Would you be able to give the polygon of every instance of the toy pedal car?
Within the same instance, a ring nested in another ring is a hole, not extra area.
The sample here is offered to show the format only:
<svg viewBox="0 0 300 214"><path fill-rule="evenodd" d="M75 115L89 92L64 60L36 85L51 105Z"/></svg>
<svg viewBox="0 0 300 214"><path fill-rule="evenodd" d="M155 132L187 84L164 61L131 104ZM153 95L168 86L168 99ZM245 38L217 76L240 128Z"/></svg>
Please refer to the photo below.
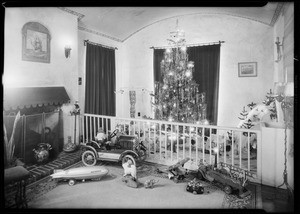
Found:
<svg viewBox="0 0 300 214"><path fill-rule="evenodd" d="M186 189L187 191L192 193L195 194L203 194L204 192L204 188L200 182L198 180L197 182L195 178L194 180L190 181L187 185Z"/></svg>
<svg viewBox="0 0 300 214"><path fill-rule="evenodd" d="M116 136L116 139L114 143L110 145L109 149L103 148L96 142L92 140L81 144L81 148L83 149L82 157L82 161L85 166L94 166L98 160L103 161L122 162L122 164L126 162L130 159L135 166L137 161L141 162L145 160L146 156L146 148L143 144L138 138L137 136L123 135L124 134L117 135L120 130L116 129L110 135L107 140L109 140Z"/></svg>

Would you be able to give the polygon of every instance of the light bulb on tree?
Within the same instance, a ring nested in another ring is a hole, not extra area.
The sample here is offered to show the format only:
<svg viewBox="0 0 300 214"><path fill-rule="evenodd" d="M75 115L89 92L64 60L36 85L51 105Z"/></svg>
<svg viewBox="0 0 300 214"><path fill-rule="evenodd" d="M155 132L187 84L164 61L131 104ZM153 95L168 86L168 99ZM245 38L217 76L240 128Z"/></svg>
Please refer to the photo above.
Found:
<svg viewBox="0 0 300 214"><path fill-rule="evenodd" d="M182 46L180 49L183 51L186 51L187 49L187 47L186 46Z"/></svg>
<svg viewBox="0 0 300 214"><path fill-rule="evenodd" d="M191 75L191 70L190 72L189 70L185 72L185 75L186 77L190 77Z"/></svg>
<svg viewBox="0 0 300 214"><path fill-rule="evenodd" d="M193 68L194 66L194 62L190 61L189 61L187 66L189 67L187 68Z"/></svg>

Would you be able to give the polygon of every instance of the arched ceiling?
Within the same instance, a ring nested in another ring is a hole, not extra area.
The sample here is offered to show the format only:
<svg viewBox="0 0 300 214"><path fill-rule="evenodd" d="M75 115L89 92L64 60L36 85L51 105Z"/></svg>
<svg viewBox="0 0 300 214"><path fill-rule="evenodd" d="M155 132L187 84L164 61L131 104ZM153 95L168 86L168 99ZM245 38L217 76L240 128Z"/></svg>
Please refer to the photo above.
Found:
<svg viewBox="0 0 300 214"><path fill-rule="evenodd" d="M266 25L273 26L277 19L283 7L284 3L280 2L268 2L265 6L259 7L67 7L59 8L78 17L78 26L79 30L83 30L103 36L112 39L116 41L123 42L131 36L146 27L163 20L171 18L195 14L221 14L243 18L259 22Z"/></svg>

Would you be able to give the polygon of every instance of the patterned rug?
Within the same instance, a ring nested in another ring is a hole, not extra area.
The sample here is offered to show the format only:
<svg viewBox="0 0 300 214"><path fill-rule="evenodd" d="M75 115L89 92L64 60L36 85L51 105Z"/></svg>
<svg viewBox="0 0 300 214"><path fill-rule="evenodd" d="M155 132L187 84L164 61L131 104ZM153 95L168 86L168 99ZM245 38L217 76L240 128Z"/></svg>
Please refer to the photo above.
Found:
<svg viewBox="0 0 300 214"><path fill-rule="evenodd" d="M247 188L252 192L244 198L240 198L235 194L224 194L224 198L222 203L223 209L255 209L255 185L249 185ZM60 184L60 181L54 181L50 178L49 178L27 189L27 199L28 203L33 200L37 198L50 191ZM153 176L162 178L169 179L166 173L158 173L157 168L163 165L160 165L149 163L137 166L137 177L140 178L148 176ZM204 187L204 194L208 195L213 192L222 189L222 185L215 182L211 182L201 181L201 183ZM100 165L111 167L118 169L118 171L122 172L122 167L119 163L107 162L105 163L101 163ZM195 177L191 175L187 175L183 180L178 182L189 182ZM84 166L81 162L71 168ZM13 201L13 197L7 201Z"/></svg>

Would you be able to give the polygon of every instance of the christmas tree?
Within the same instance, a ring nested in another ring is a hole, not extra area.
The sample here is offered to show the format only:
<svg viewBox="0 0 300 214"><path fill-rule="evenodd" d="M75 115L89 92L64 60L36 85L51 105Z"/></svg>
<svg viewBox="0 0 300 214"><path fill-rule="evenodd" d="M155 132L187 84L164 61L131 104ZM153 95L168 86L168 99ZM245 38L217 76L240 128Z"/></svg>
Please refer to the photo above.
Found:
<svg viewBox="0 0 300 214"><path fill-rule="evenodd" d="M184 32L178 29L174 32L171 32L171 39L168 39L170 47L165 50L163 59L160 65L163 82L155 82L154 107L155 119L191 123L202 123L206 118L206 112L205 93L199 93L198 84L193 80L194 62L188 60L188 53L187 55L184 36Z"/></svg>

